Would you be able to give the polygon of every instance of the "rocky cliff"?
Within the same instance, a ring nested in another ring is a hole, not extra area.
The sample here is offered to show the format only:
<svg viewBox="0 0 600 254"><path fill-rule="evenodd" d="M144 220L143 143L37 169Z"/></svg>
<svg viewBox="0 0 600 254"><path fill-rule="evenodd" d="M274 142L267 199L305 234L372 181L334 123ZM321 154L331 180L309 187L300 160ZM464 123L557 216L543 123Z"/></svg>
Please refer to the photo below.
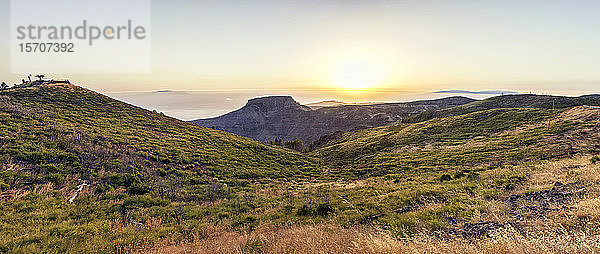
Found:
<svg viewBox="0 0 600 254"><path fill-rule="evenodd" d="M306 144L316 141L319 137L341 131L348 131L376 127L400 122L404 118L425 111L462 105L476 100L464 97L451 97L435 100L428 100L403 103L387 103L367 105L346 105L313 109L298 103L290 96L272 96L250 99L245 106L237 110L215 118L194 120L193 123L203 126L226 131L265 142L272 141L277 137L286 140L300 139Z"/></svg>

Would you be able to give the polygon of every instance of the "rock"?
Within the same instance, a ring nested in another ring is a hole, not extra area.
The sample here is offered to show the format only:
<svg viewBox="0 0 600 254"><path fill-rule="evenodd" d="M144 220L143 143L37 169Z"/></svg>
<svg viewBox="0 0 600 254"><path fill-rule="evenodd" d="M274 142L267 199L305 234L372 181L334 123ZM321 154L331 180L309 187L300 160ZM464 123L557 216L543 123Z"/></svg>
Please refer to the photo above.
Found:
<svg viewBox="0 0 600 254"><path fill-rule="evenodd" d="M461 237L471 239L475 239L489 237L492 232L498 229L508 226L515 228L519 228L519 225L512 223L501 223L493 221L478 221L480 222L469 223L465 223L461 225L457 225L453 228L450 228L444 231L444 234L440 235L444 238L450 239L454 237Z"/></svg>
<svg viewBox="0 0 600 254"><path fill-rule="evenodd" d="M568 203L574 199L586 194L586 185L581 182L576 182L565 184L558 182L556 182L551 189L512 195L507 198L506 202L512 206L510 213L518 220L522 220L526 217L531 218L542 217L552 211L569 209L563 205Z"/></svg>

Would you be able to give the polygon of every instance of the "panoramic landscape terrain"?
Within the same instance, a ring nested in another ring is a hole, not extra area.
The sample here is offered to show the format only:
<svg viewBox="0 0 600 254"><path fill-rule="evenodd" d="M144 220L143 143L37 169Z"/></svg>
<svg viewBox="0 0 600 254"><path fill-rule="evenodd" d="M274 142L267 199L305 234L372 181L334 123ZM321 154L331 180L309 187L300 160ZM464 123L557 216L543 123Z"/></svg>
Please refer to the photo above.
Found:
<svg viewBox="0 0 600 254"><path fill-rule="evenodd" d="M497 254L555 254L600 253L600 1L573 0L569 1L370 0L264 1L129 0L125 1L37 0L0 0L0 131L0 254L58 253L177 254Z"/></svg>
<svg viewBox="0 0 600 254"><path fill-rule="evenodd" d="M424 252L445 253L593 252L600 251L600 177L600 95L573 97L531 95L504 95L482 100L457 98L396 104L321 107L317 113L287 97L253 99L237 113L260 102L247 121L238 117L240 130L256 128L256 122L273 119L282 130L292 129L300 123L284 119L303 110L303 123L328 122L327 114L350 114L350 118L336 117L342 124L321 126L324 134L337 133L310 150L286 148L286 139L280 144L264 142L182 121L134 106L66 82L48 82L41 84L0 90L0 138L1 170L0 249L4 252L48 252L271 253L381 253ZM357 119L379 111L386 116L396 115L399 119L374 121L371 126L353 125ZM264 100L288 104L270 108ZM305 134L292 132L288 137L302 139ZM340 126L348 126L356 131L340 132ZM278 117L265 117L261 109Z"/></svg>

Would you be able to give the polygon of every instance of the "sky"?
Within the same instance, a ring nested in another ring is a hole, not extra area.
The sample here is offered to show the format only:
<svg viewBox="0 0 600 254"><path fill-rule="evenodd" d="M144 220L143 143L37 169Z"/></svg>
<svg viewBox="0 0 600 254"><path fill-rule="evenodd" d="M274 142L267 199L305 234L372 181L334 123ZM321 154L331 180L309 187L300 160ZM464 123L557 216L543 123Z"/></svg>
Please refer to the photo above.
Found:
<svg viewBox="0 0 600 254"><path fill-rule="evenodd" d="M48 74L60 78L65 77L91 89L105 93L137 92L163 90L186 91L254 91L258 94L292 94L298 91L331 94L330 98L351 101L378 100L377 91L401 93L427 92L450 89L483 90L504 90L575 95L600 91L600 1L359 1L351 0L329 1L214 1L154 0L151 7L151 72L143 74L113 73L83 74L76 73ZM354 63L365 63L377 73L376 84L370 84L360 93L353 93L351 87L336 83L336 76L361 72L361 67L343 69ZM0 41L0 79L15 82L23 76L10 72L9 45L10 39ZM10 0L0 0L0 33L9 35Z"/></svg>

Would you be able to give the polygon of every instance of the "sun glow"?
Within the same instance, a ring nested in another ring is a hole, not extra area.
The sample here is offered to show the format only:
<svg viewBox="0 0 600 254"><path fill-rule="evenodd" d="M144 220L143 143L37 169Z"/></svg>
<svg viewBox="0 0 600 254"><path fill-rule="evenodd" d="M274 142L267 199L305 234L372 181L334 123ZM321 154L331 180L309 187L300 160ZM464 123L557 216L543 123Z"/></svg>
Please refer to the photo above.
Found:
<svg viewBox="0 0 600 254"><path fill-rule="evenodd" d="M353 61L349 61L339 66L334 72L332 80L334 85L347 89L364 89L376 86L382 83L384 79L384 72L382 67L372 62L363 60L355 60Z"/></svg>

